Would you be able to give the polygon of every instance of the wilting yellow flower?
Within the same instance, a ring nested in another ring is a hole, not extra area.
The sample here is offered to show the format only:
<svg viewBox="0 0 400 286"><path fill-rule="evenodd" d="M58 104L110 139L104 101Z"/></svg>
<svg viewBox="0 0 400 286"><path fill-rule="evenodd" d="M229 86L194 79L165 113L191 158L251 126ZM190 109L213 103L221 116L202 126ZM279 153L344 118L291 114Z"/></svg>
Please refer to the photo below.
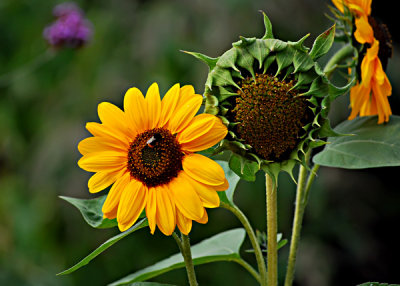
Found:
<svg viewBox="0 0 400 286"><path fill-rule="evenodd" d="M371 4L372 0L332 0L335 6L344 14L346 7L354 16L356 29L354 36L358 43L367 45L367 49L361 64L361 81L350 90L350 105L352 109L349 119L354 119L358 114L361 116L378 115L378 124L389 121L389 117L392 113L388 100L388 96L390 96L392 91L391 85L384 71L379 55L380 44L373 32L377 32L383 38L384 42L391 39L386 27L382 32L382 25L377 25L371 16ZM384 43L384 49L391 51L391 46L387 47L387 43ZM389 39L385 39L386 32L389 36ZM383 53L387 56L387 50ZM378 28L378 31L373 30Z"/></svg>
<svg viewBox="0 0 400 286"><path fill-rule="evenodd" d="M166 235L171 235L177 225L182 233L189 234L193 220L204 224L209 220L205 208L214 208L219 206L219 197L216 191L227 190L228 184L223 169L214 161L202 155L193 153L208 148L216 144L226 136L228 130L218 117L208 114L195 115L202 104L203 96L195 94L193 87L176 84L160 99L158 86L155 82L149 87L145 98L139 89L133 87L127 91L124 100L124 111L110 103L104 102L98 105L98 114L102 123L87 122L86 128L94 136L82 140L77 147L83 156L78 163L82 169L96 173L87 181L90 193L96 193L112 185L102 209L105 217L110 219L117 218L119 229L125 231L134 224L145 208L151 233L154 233L156 226Z"/></svg>
<svg viewBox="0 0 400 286"><path fill-rule="evenodd" d="M389 121L389 117L392 113L387 97L391 95L392 87L382 67L382 65L378 57L379 43L376 39L372 46L368 48L361 65L361 75L362 81L351 89L350 94L350 98L352 110L351 114L349 117L350 120L355 118L358 114L361 116L378 115L378 124Z"/></svg>

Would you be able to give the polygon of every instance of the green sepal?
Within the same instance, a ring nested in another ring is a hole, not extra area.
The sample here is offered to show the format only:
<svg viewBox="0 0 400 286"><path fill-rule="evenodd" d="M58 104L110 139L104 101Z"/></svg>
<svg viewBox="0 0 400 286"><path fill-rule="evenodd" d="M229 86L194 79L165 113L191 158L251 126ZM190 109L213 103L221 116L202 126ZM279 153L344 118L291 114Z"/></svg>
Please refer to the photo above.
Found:
<svg viewBox="0 0 400 286"><path fill-rule="evenodd" d="M271 56L267 57L265 61L263 66L264 66L263 74L264 72L264 75L272 63L276 60L276 56L274 55L275 56Z"/></svg>
<svg viewBox="0 0 400 286"><path fill-rule="evenodd" d="M279 74L283 69L287 67L293 63L293 59L296 51L293 47L289 46L287 48L279 52L276 56L276 60L278 65L278 69L275 75L275 76Z"/></svg>
<svg viewBox="0 0 400 286"><path fill-rule="evenodd" d="M218 103L219 103L218 99L216 96L208 94L209 95L206 95L205 109L204 110L205 112L213 115L217 115L219 111Z"/></svg>
<svg viewBox="0 0 400 286"><path fill-rule="evenodd" d="M347 136L349 134L342 134L335 131L333 129L330 124L329 118L326 118L322 124L321 128L319 129L318 134L320 138L333 137L343 136Z"/></svg>
<svg viewBox="0 0 400 286"><path fill-rule="evenodd" d="M336 25L334 24L333 26L321 34L317 37L313 44L313 46L310 52L310 57L314 60L315 60L326 54L330 49L333 43L335 35L335 29Z"/></svg>
<svg viewBox="0 0 400 286"><path fill-rule="evenodd" d="M218 59L219 58L213 58L200 53L195 52L191 52L182 50L181 51L187 54L191 55L207 64L208 65L210 70L211 70L216 66Z"/></svg>
<svg viewBox="0 0 400 286"><path fill-rule="evenodd" d="M307 96L324 97L328 95L329 93L329 89L328 85L324 84L322 81L321 77L319 77L313 81L310 88L307 92L300 94L303 96Z"/></svg>
<svg viewBox="0 0 400 286"><path fill-rule="evenodd" d="M246 48L238 47L236 47L238 54L237 60L236 62L240 67L245 69L249 71L253 78L255 78L255 75L253 67L254 59L254 57L248 52Z"/></svg>
<svg viewBox="0 0 400 286"><path fill-rule="evenodd" d="M238 68L237 68L235 64L237 57L237 53L236 49L232 48L227 51L221 56L219 58L216 64L218 66L222 68L232 68L232 69L237 71L240 72Z"/></svg>
<svg viewBox="0 0 400 286"><path fill-rule="evenodd" d="M265 39L265 41L266 45L271 52L278 52L284 50L288 45L288 43L280 40L278 39Z"/></svg>
<svg viewBox="0 0 400 286"><path fill-rule="evenodd" d="M262 65L265 59L269 54L269 50L266 44L265 40L260 39L256 39L256 41L251 45L247 48L248 52L255 58L258 60L259 64L259 69L263 68L262 67Z"/></svg>
<svg viewBox="0 0 400 286"><path fill-rule="evenodd" d="M304 36L299 41L295 42L293 42L289 41L288 43L295 48L295 49L305 53L308 53L309 49L308 47L304 46L304 42L310 35L310 33L309 33Z"/></svg>
<svg viewBox="0 0 400 286"><path fill-rule="evenodd" d="M266 14L262 11L261 11L263 15L264 25L265 29L265 33L262 39L272 39L274 38L273 34L272 25L269 19Z"/></svg>
<svg viewBox="0 0 400 286"><path fill-rule="evenodd" d="M311 69L305 72L301 72L299 73L297 78L297 82L292 89L296 89L304 85L307 85L314 81L318 76L315 72L315 71Z"/></svg>
<svg viewBox="0 0 400 286"><path fill-rule="evenodd" d="M310 70L314 65L314 62L308 54L303 52L296 51L295 55L294 56L293 63L295 68L294 73L301 72L306 72Z"/></svg>
<svg viewBox="0 0 400 286"><path fill-rule="evenodd" d="M240 88L235 82L232 78L232 76L229 70L216 66L215 68L211 70L209 74L206 82L206 86L211 90L213 85L218 86L226 86L231 85L239 89L241 89Z"/></svg>
<svg viewBox="0 0 400 286"><path fill-rule="evenodd" d="M353 78L348 84L342 87L336 87L335 85L331 84L329 86L329 95L331 96L332 100L337 98L338 97L347 93L355 83L355 79Z"/></svg>
<svg viewBox="0 0 400 286"><path fill-rule="evenodd" d="M219 101L224 101L230 97L235 96L239 95L238 94L230 91L227 89L223 87L219 87L219 91L218 98L219 96Z"/></svg>
<svg viewBox="0 0 400 286"><path fill-rule="evenodd" d="M229 161L229 165L230 169L236 173L239 177L247 181L255 181L256 177L256 173L259 171L259 167L257 163L253 161L248 160L238 154L232 153L232 154Z"/></svg>

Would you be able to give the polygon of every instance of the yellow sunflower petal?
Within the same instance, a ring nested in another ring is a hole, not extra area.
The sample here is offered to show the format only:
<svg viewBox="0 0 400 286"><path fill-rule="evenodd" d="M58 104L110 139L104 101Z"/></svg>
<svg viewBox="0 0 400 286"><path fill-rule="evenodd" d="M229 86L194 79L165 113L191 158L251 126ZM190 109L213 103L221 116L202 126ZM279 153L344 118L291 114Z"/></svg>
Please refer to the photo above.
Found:
<svg viewBox="0 0 400 286"><path fill-rule="evenodd" d="M192 226L192 220L186 217L180 212L178 208L176 210L176 217L177 225L181 233L187 235L190 233Z"/></svg>
<svg viewBox="0 0 400 286"><path fill-rule="evenodd" d="M192 85L185 85L181 87L180 91L179 100L177 108L179 109L181 107L189 100L195 96L195 91Z"/></svg>
<svg viewBox="0 0 400 286"><path fill-rule="evenodd" d="M229 187L229 183L225 177L224 183L220 184L222 185L213 186L213 188L217 191L224 191L228 189Z"/></svg>
<svg viewBox="0 0 400 286"><path fill-rule="evenodd" d="M179 84L175 84L174 86L170 88L163 98L161 104L161 114L159 122L159 126L162 127L168 122L172 115L175 111L179 98L180 89L180 85Z"/></svg>
<svg viewBox="0 0 400 286"><path fill-rule="evenodd" d="M207 211L204 211L204 214L202 218L198 220L195 221L202 224L206 224L208 221L208 216Z"/></svg>
<svg viewBox="0 0 400 286"><path fill-rule="evenodd" d="M188 126L188 125L196 114L200 107L203 99L201 95L195 95L184 104L178 109L177 109L175 114L173 114L169 122L168 127L172 134L178 133L186 127Z"/></svg>
<svg viewBox="0 0 400 286"><path fill-rule="evenodd" d="M129 172L127 172L118 179L116 181L111 188L103 205L102 210L103 213L105 217L112 219L116 217L117 213L116 213L122 193L130 181L130 176Z"/></svg>
<svg viewBox="0 0 400 286"><path fill-rule="evenodd" d="M158 228L166 235L171 235L175 229L176 224L176 220L175 205L171 197L169 189L163 186L159 186L156 188L157 192L157 212L156 216L157 224Z"/></svg>
<svg viewBox="0 0 400 286"><path fill-rule="evenodd" d="M372 27L369 23L368 21L368 17L366 15L355 19L356 31L354 32L354 36L358 42L362 44L367 43L372 43L374 40L374 33Z"/></svg>
<svg viewBox="0 0 400 286"><path fill-rule="evenodd" d="M152 234L154 234L156 226L156 217L157 197L157 191L155 188L151 187L148 191L148 196L146 206L146 215L151 233Z"/></svg>
<svg viewBox="0 0 400 286"><path fill-rule="evenodd" d="M132 129L136 130L138 134L144 131L148 129L148 122L147 105L144 97L142 93L139 89L135 88L131 88L125 93L124 104L124 110L126 114Z"/></svg>
<svg viewBox="0 0 400 286"><path fill-rule="evenodd" d="M104 171L98 172L91 176L92 177L88 180L88 184L89 192L92 193L96 193L101 191L108 187L116 181L122 174L125 170L118 170L112 172Z"/></svg>
<svg viewBox="0 0 400 286"><path fill-rule="evenodd" d="M149 88L147 92L145 100L147 105L148 119L149 120L147 128L152 129L158 126L158 125L160 119L161 111L161 101L160 97L159 90L157 83L153 83Z"/></svg>
<svg viewBox="0 0 400 286"><path fill-rule="evenodd" d="M222 140L226 136L228 131L226 127L219 118L214 116L214 123L210 129L206 133L202 134L202 131L197 131L193 130L190 126L181 133L186 135L186 131L191 134L191 138L188 136L183 139L189 140L181 144L182 150L191 152L195 152L199 151L204 150L213 146ZM180 142L180 139L177 140ZM201 115L195 116L197 117Z"/></svg>
<svg viewBox="0 0 400 286"><path fill-rule="evenodd" d="M78 162L79 167L89 172L114 171L120 170L127 167L127 158L126 153L122 152L112 151L106 151L102 152L90 153L83 156Z"/></svg>
<svg viewBox="0 0 400 286"><path fill-rule="evenodd" d="M215 208L219 206L220 202L219 196L214 188L203 184L189 177L187 179L194 188L199 197L203 203L203 206L209 208Z"/></svg>
<svg viewBox="0 0 400 286"><path fill-rule="evenodd" d="M98 105L98 114L100 119L103 124L123 134L127 134L128 128L127 126L125 113L120 109L114 105L110 103L106 102L103 102Z"/></svg>
<svg viewBox="0 0 400 286"><path fill-rule="evenodd" d="M179 175L170 182L168 188L172 192L175 203L177 207L184 215L186 217L194 220L199 219L203 216L204 208L202 202L188 179L186 174L184 172L180 172Z"/></svg>
<svg viewBox="0 0 400 286"><path fill-rule="evenodd" d="M192 154L184 156L182 164L183 169L190 177L198 181L207 185L215 186L219 186L225 182L225 176L224 172L222 168L219 164L212 160L202 155L198 154Z"/></svg>
<svg viewBox="0 0 400 286"><path fill-rule="evenodd" d="M127 150L128 146L124 145L113 139L108 137L89 137L79 142L78 147L79 152L83 155L85 155L89 153L107 151L127 152Z"/></svg>
<svg viewBox="0 0 400 286"><path fill-rule="evenodd" d="M192 141L205 134L210 131L210 130L214 124L216 119L218 118L213 115L204 113L199 115L195 116L190 124L183 130L177 135L177 139L180 144Z"/></svg>
<svg viewBox="0 0 400 286"><path fill-rule="evenodd" d="M88 122L86 125L86 129L94 136L103 138L107 138L117 142L122 146L128 147L129 145L130 138L126 135L122 135L109 127L105 125L99 123L93 122Z"/></svg>
<svg viewBox="0 0 400 286"><path fill-rule="evenodd" d="M147 187L140 182L135 180L131 180L124 190L121 196L120 201L118 208L117 216L118 226L121 232L125 231L129 228L135 223L145 206L147 201Z"/></svg>

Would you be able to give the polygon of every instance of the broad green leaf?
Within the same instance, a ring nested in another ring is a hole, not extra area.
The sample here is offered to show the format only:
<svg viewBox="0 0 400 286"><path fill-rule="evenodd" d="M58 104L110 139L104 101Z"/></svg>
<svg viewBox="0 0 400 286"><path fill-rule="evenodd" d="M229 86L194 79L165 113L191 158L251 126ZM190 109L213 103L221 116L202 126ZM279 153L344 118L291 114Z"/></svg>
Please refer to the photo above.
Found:
<svg viewBox="0 0 400 286"><path fill-rule="evenodd" d="M335 32L335 25L332 26L332 27L327 30L317 37L310 52L310 55L313 60L315 60L324 55L328 52L332 45L334 40Z"/></svg>
<svg viewBox="0 0 400 286"><path fill-rule="evenodd" d="M137 283L133 283L128 286L173 286L175 285L169 284L160 283L154 282L135 282Z"/></svg>
<svg viewBox="0 0 400 286"><path fill-rule="evenodd" d="M60 198L68 202L76 207L81 213L86 222L91 226L95 228L109 228L117 226L117 222L116 219L111 220L106 218L103 218L102 207L107 196L108 195L104 195L94 199L81 199L68 197L64 196L60 196Z"/></svg>
<svg viewBox="0 0 400 286"><path fill-rule="evenodd" d="M400 284L390 284L386 283L372 282L368 282L360 284L356 285L358 286L400 286Z"/></svg>
<svg viewBox="0 0 400 286"><path fill-rule="evenodd" d="M138 230L147 226L148 226L147 218L144 218L135 224L130 228L124 232L121 233L109 239L101 245L91 253L79 262L70 268L62 272L57 274L58 275L62 275L69 274L88 264L88 263L104 251L123 238L132 233Z"/></svg>
<svg viewBox="0 0 400 286"><path fill-rule="evenodd" d="M229 188L224 192L218 192L219 196L220 194L220 199L221 199L225 201L227 203L233 204L233 198L234 192L238 183L240 179L240 177L234 172L229 168L229 163L225 161L217 160L216 161L223 169L225 173L226 179L228 180L229 184ZM225 199L224 196L221 197L224 193L227 200L227 201L224 200Z"/></svg>
<svg viewBox="0 0 400 286"><path fill-rule="evenodd" d="M316 155L313 159L314 163L325 166L353 169L358 169L379 167L392 166L400 166L400 116L391 116L390 121L385 124L377 124L377 116L370 117L359 117L353 120L346 120L333 129L336 133L343 134L354 134L353 136L333 137L329 137L327 141L331 143L326 145L324 150Z"/></svg>
<svg viewBox="0 0 400 286"><path fill-rule="evenodd" d="M243 242L245 237L245 230L240 228L234 229L220 233L197 244L191 247L193 261L194 265L198 265L218 261L234 261L241 260L239 253L239 249ZM184 261L180 252L164 260L158 262L150 266L129 275L109 285L111 286L122 285L150 279L169 271L185 267Z"/></svg>

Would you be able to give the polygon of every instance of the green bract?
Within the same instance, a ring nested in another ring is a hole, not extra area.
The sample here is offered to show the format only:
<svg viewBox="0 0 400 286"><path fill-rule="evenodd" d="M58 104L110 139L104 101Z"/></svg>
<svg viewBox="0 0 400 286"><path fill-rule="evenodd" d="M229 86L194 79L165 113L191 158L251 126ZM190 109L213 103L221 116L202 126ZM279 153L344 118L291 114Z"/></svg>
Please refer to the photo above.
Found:
<svg viewBox="0 0 400 286"><path fill-rule="evenodd" d="M322 138L334 135L327 118L330 104L336 97L347 92L351 84L341 88L336 87L330 83L316 60L328 52L334 40L335 25L317 37L311 50L303 45L309 34L295 42L278 40L273 37L272 26L267 16L263 12L264 18L265 34L261 39L241 37L239 41L232 44L232 48L215 59L198 53L186 52L208 64L209 71L205 87L205 112L219 116L228 128L228 136L215 148L215 154L229 149L232 153L229 164L232 170L244 179L251 180L255 179L254 174L261 169L269 174L276 180L279 173L282 169L290 174L296 163L306 165L305 155L308 150L326 143Z"/></svg>

